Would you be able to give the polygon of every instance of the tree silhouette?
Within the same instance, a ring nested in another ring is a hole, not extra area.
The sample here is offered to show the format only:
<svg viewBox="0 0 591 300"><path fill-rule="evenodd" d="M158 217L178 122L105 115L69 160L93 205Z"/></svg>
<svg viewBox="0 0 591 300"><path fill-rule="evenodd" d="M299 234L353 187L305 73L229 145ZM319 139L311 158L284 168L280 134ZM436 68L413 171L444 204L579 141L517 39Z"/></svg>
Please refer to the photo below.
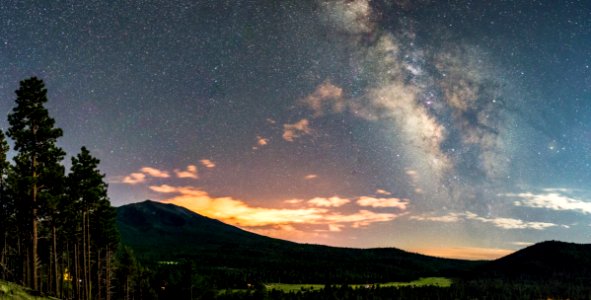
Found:
<svg viewBox="0 0 591 300"><path fill-rule="evenodd" d="M16 92L17 97L16 101L17 105L8 116L9 127L8 136L14 140L15 149L18 153L15 158L17 175L22 186L26 188L22 199L17 199L22 202L24 222L28 228L26 232L28 236L27 246L28 252L26 256L27 266L25 273L27 285L34 290L38 290L39 277L38 273L39 265L38 238L39 207L44 204L39 201L49 198L50 189L45 182L52 180L52 176L59 167L65 153L56 144L58 138L62 136L62 130L54 127L55 123L44 106L47 101L47 91L42 80L35 77L20 81L20 87Z"/></svg>

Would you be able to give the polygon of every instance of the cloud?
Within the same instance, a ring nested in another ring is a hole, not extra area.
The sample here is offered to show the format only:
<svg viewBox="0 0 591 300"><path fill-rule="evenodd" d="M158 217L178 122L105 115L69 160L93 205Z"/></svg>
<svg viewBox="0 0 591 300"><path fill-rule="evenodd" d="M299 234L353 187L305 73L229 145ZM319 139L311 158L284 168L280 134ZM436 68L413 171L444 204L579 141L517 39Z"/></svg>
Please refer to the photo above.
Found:
<svg viewBox="0 0 591 300"><path fill-rule="evenodd" d="M411 251L420 253L431 256L440 257L460 259L475 260L491 260L499 258L510 254L514 252L514 250L497 248L490 248L468 247L443 247L441 248L420 248L408 249Z"/></svg>
<svg viewBox="0 0 591 300"><path fill-rule="evenodd" d="M146 180L146 175L143 173L131 173L123 178L122 182L127 184L134 185L145 182Z"/></svg>
<svg viewBox="0 0 591 300"><path fill-rule="evenodd" d="M551 192L536 194L529 192L524 193L510 194L500 194L503 196L518 198L514 203L515 205L520 206L536 208L543 208L558 211L573 211L585 214L591 214L591 202L574 198L555 192Z"/></svg>
<svg viewBox="0 0 591 300"><path fill-rule="evenodd" d="M402 200L398 198L377 198L366 196L362 196L355 202L360 206L378 208L387 208L385 207L393 208L397 208L402 210L406 210L408 203L409 203L407 199Z"/></svg>
<svg viewBox="0 0 591 300"><path fill-rule="evenodd" d="M301 202L289 201L293 204L312 204L319 203L333 205L320 207L303 205L298 208L279 208L253 207L244 201L230 197L213 197L203 190L198 188L187 186L156 185L149 187L152 191L166 195L171 195L162 201L185 207L200 214L239 226L252 227L287 225L295 226L300 225L315 226L319 225L326 226L330 224L357 228L367 226L373 223L391 221L402 215L391 213L378 213L363 209L353 213L343 213L334 210L335 205L342 205L349 200L336 197L326 198L316 198ZM326 203L317 199L327 199Z"/></svg>
<svg viewBox="0 0 591 300"><path fill-rule="evenodd" d="M337 196L332 196L334 197L326 198L318 197L308 200L307 203L314 206L321 207L339 207L351 202L351 200L343 198L341 198Z"/></svg>
<svg viewBox="0 0 591 300"><path fill-rule="evenodd" d="M314 174L309 174L305 176L304 179L309 180L318 178L318 175Z"/></svg>
<svg viewBox="0 0 591 300"><path fill-rule="evenodd" d="M290 204L298 204L304 202L304 200L300 199L287 199L289 200L285 200L284 202Z"/></svg>
<svg viewBox="0 0 591 300"><path fill-rule="evenodd" d="M383 195L392 195L392 193L383 189L377 189L376 192L376 194Z"/></svg>
<svg viewBox="0 0 591 300"><path fill-rule="evenodd" d="M518 219L497 217L495 218L488 218L482 217L470 211L468 211L461 213L449 213L445 215L418 215L409 217L411 220L436 222L453 223L468 220L491 224L502 229L524 229L543 230L552 227L560 226L558 224L543 222L531 222Z"/></svg>
<svg viewBox="0 0 591 300"><path fill-rule="evenodd" d="M341 113L346 109L347 103L343 96L343 89L328 81L328 80L318 86L314 92L301 100L302 103L314 112L314 116L317 117L322 116L326 111L336 113Z"/></svg>
<svg viewBox="0 0 591 300"><path fill-rule="evenodd" d="M188 165L186 169L187 170L175 170L175 175L176 173L177 178L185 178L198 179L198 177L197 166L193 165Z"/></svg>
<svg viewBox="0 0 591 300"><path fill-rule="evenodd" d="M159 178L169 178L170 176L168 172L164 171L151 167L144 167L140 169L141 172L152 177Z"/></svg>
<svg viewBox="0 0 591 300"><path fill-rule="evenodd" d="M525 246L525 247L533 245L535 243L529 242L525 242L518 241L510 243L517 246Z"/></svg>
<svg viewBox="0 0 591 300"><path fill-rule="evenodd" d="M331 232L338 232L342 231L342 229L344 226L345 225L333 224L328 224L328 230Z"/></svg>
<svg viewBox="0 0 591 300"><path fill-rule="evenodd" d="M216 166L216 164L212 161L208 159L204 159L200 160L200 163L205 167L209 169L217 167Z"/></svg>
<svg viewBox="0 0 591 300"><path fill-rule="evenodd" d="M135 172L128 175L124 177L121 181L123 183L133 185L146 182L148 179L148 177L159 178L169 178L170 176L168 172L160 170L156 168L150 167L141 167L139 172Z"/></svg>
<svg viewBox="0 0 591 300"><path fill-rule="evenodd" d="M311 130L309 126L309 121L306 119L302 119L297 122L292 124L284 124L283 127L283 136L282 134L283 139L287 141L292 142L297 138L303 135L307 135L311 133Z"/></svg>
<svg viewBox="0 0 591 300"><path fill-rule="evenodd" d="M257 136L256 139L257 137L257 145L263 147L261 146L266 146L268 143L269 141L270 140L261 136Z"/></svg>

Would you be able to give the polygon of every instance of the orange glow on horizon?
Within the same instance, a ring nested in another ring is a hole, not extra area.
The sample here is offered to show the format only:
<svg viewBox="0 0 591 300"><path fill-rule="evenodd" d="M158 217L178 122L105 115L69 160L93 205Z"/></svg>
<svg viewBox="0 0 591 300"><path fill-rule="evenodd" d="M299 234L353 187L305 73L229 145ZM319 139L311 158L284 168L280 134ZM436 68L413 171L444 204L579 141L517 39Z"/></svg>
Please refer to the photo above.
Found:
<svg viewBox="0 0 591 300"><path fill-rule="evenodd" d="M410 249L407 251L415 252L426 255L445 258L463 259L470 260L493 260L510 254L516 251L515 250L495 248L464 247L444 247L442 248L420 248Z"/></svg>

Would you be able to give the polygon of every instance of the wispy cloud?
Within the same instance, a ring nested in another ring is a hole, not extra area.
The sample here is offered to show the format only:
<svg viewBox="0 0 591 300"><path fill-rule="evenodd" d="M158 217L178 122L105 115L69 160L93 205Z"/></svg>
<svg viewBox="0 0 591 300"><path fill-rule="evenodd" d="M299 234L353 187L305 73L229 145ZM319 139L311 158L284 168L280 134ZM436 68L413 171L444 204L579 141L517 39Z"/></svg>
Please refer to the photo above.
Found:
<svg viewBox="0 0 591 300"><path fill-rule="evenodd" d="M560 193L563 190L552 189L545 193L540 193L538 194L530 192L501 194L501 196L512 197L517 199L514 203L515 205L520 206L536 208L543 208L558 211L573 211L586 214L591 214L591 202L571 197Z"/></svg>
<svg viewBox="0 0 591 300"><path fill-rule="evenodd" d="M297 138L303 135L307 135L311 133L311 130L309 126L309 121L306 119L302 119L297 122L292 124L284 124L283 127L283 136L282 134L283 139L287 141L292 142Z"/></svg>
<svg viewBox="0 0 591 300"><path fill-rule="evenodd" d="M177 178L185 178L198 179L198 175L197 166L195 165L188 165L186 169L184 170L175 170L175 175L176 173Z"/></svg>
<svg viewBox="0 0 591 300"><path fill-rule="evenodd" d="M200 163L205 167L209 169L215 168L216 166L216 164L212 161L208 159L204 159L200 160Z"/></svg>
<svg viewBox="0 0 591 300"><path fill-rule="evenodd" d="M145 182L146 180L146 175L143 173L131 173L123 178L122 181L122 182L127 184L134 185Z"/></svg>
<svg viewBox="0 0 591 300"><path fill-rule="evenodd" d="M363 196L358 198L356 202L359 206L378 208L397 208L402 210L406 210L409 202L408 199L390 198L376 198L367 196Z"/></svg>
<svg viewBox="0 0 591 300"><path fill-rule="evenodd" d="M491 224L502 229L524 229L543 230L552 227L561 226L557 224L545 222L534 222L511 218L505 218L501 217L489 218L480 216L470 211L455 213L450 213L443 215L417 215L409 217L411 220L436 222L453 223L468 220Z"/></svg>
<svg viewBox="0 0 591 300"><path fill-rule="evenodd" d="M309 180L315 179L318 178L318 175L314 174L309 174L305 176L304 179Z"/></svg>

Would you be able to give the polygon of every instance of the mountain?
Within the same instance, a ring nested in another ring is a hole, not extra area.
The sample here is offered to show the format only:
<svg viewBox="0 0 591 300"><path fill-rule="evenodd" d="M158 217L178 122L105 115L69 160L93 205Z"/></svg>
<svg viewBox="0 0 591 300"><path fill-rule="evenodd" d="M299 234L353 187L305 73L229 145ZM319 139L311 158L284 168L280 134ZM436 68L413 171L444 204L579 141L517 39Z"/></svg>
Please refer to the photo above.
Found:
<svg viewBox="0 0 591 300"><path fill-rule="evenodd" d="M159 261L188 262L202 274L225 278L269 282L304 282L308 283L379 282L406 280L429 276L453 276L483 263L479 262L437 258L408 252L394 248L358 249L302 244L261 236L198 214L181 207L147 200L143 202L117 207L117 221L123 243L133 249L140 261L153 263Z"/></svg>
<svg viewBox="0 0 591 300"><path fill-rule="evenodd" d="M475 269L475 272L478 277L490 277L538 280L543 279L563 280L576 279L591 279L591 244L579 244L555 241L547 241L533 245L501 258L484 264Z"/></svg>

